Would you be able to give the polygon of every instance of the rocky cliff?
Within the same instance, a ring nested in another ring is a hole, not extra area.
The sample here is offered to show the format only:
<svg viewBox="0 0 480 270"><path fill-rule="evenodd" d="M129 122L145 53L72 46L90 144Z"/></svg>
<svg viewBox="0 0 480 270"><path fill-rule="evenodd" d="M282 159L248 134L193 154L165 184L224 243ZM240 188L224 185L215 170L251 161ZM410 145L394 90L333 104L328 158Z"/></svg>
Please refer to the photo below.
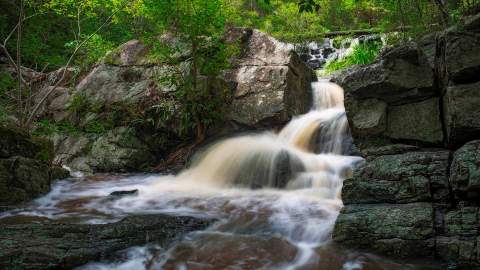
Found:
<svg viewBox="0 0 480 270"><path fill-rule="evenodd" d="M376 62L370 65L353 67L343 72L333 79L345 88L345 104L353 137L359 152L367 161L365 165L357 170L352 178L345 180L342 195L345 206L337 221L334 232L334 240L350 247L365 249L400 257L432 257L442 260L454 269L480 267L480 221L479 217L480 135L480 32L479 24L480 14L466 20L464 25L428 36L417 42L411 42L383 50Z"/></svg>
<svg viewBox="0 0 480 270"><path fill-rule="evenodd" d="M149 55L150 47L137 40L133 40L119 47L116 51L112 52L72 89L59 88L46 105L42 116L59 123L70 123L90 132L82 132L71 135L60 133L51 136L55 145L55 161L84 172L138 171L155 165L181 144L193 140L193 130L181 130L181 111L183 104L176 94L177 86L167 83L172 73L188 67L188 50L184 50L178 57L182 62L175 68L152 60ZM224 93L227 98L225 102L226 109L223 121L208 131L210 137L215 136L220 130L223 134L232 132L275 127L285 124L292 116L306 112L310 108L311 96L310 82L315 78L311 69L301 61L292 48L259 31L245 28L234 28L227 32L224 40L229 44L237 44L240 53L231 60L231 68L225 70L224 75L216 78L200 78L200 85L216 93ZM174 37L161 37L169 44L176 42Z"/></svg>

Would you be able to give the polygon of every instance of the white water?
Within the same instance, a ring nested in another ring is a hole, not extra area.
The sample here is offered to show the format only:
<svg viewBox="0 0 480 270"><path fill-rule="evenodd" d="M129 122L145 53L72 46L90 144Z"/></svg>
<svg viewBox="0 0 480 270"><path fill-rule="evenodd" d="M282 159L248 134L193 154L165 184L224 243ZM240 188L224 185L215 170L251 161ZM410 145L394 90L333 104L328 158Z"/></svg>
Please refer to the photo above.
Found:
<svg viewBox="0 0 480 270"><path fill-rule="evenodd" d="M11 212L5 215L30 215L74 222L97 223L114 222L128 215L162 213L203 217L213 217L219 220L206 231L189 234L184 240L155 256L155 252L146 247L132 247L120 261L91 263L80 269L145 269L147 263L154 269L362 269L363 257L338 255L333 261L331 251L324 250L330 240L334 223L342 204L340 195L343 179L351 173L355 164L363 161L359 157L342 156L349 137L343 104L343 90L331 83L313 83L314 101L311 112L295 118L278 134L268 133L231 138L218 142L197 156L193 166L178 175L143 175L126 177L118 176L94 177L60 181L55 184L51 192L35 202L31 209ZM138 195L112 199L107 197L113 191L138 189Z"/></svg>

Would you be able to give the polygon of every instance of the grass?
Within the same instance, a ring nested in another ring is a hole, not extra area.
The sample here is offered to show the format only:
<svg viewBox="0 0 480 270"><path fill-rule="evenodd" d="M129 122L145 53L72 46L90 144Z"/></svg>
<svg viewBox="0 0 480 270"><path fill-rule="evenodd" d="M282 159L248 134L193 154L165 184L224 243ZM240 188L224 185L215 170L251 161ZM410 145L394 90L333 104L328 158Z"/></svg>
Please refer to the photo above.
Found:
<svg viewBox="0 0 480 270"><path fill-rule="evenodd" d="M357 45L353 48L353 52L342 59L338 59L333 61L328 62L325 66L325 73L329 74L335 71L347 68L354 65L360 65L369 64L373 62L378 55L383 45L379 42L375 42L373 43L365 43Z"/></svg>

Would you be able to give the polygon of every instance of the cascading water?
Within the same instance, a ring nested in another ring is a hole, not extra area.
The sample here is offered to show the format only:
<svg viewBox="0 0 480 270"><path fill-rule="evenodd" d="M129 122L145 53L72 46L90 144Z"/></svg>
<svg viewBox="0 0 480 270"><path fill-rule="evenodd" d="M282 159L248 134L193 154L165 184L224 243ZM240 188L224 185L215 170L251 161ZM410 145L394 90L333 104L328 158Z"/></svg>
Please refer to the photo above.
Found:
<svg viewBox="0 0 480 270"><path fill-rule="evenodd" d="M343 103L343 90L337 85L324 82L313 83L314 100L310 113L295 118L277 134L269 132L226 139L218 142L196 156L192 166L176 176L136 176L117 179L86 178L74 181L68 180L57 182L49 194L37 200L30 210L13 212L7 215L30 215L43 216L54 219L76 219L82 222L93 223L112 222L130 214L163 213L214 217L219 220L207 230L190 234L167 250L156 247L132 247L123 258L115 262L89 263L80 269L324 269L403 269L368 255L340 250L328 244L335 221L342 204L340 196L342 181L362 159L346 155L351 143ZM104 198L114 190L138 189L138 196L126 196L111 201Z"/></svg>

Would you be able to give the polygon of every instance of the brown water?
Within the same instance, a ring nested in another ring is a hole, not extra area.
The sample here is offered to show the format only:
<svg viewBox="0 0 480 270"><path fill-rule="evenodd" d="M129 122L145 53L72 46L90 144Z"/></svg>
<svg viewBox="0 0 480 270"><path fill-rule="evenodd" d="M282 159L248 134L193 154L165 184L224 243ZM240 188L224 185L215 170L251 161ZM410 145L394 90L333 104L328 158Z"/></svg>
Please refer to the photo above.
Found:
<svg viewBox="0 0 480 270"><path fill-rule="evenodd" d="M192 233L171 247L148 246L131 248L118 255L118 261L89 263L79 269L306 269L338 270L423 269L419 266L400 264L373 255L346 250L331 244L331 233L339 211L342 207L341 190L343 178L351 174L357 164L364 161L360 158L346 155L351 143L343 103L343 90L333 83L313 83L314 103L311 112L295 118L278 134L269 132L226 139L216 143L197 155L191 167L177 175L95 176L60 181L55 184L50 193L34 202L30 208L4 213L2 218L36 217L83 223L99 223L114 222L128 215L158 213L216 218L218 221L205 231ZM138 189L138 195L113 198L107 196L114 191Z"/></svg>

